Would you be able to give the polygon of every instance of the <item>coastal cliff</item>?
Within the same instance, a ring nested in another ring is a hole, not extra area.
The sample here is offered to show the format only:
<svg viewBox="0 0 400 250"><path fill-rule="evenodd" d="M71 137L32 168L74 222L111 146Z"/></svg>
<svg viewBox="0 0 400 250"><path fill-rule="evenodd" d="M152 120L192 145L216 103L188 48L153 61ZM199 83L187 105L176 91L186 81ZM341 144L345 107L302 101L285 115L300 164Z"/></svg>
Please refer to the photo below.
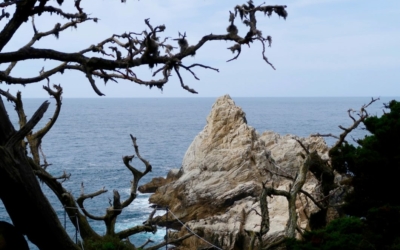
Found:
<svg viewBox="0 0 400 250"><path fill-rule="evenodd" d="M216 100L208 117L206 126L195 138L189 147L185 155L180 169L171 170L166 180L155 179L160 185L146 184L140 189L145 193L148 185L150 191L157 190L150 198L150 202L160 206L168 206L170 210L194 232L214 245L227 249L242 249L248 246L252 235L259 232L261 223L259 199L262 189L263 182L275 189L289 191L299 167L304 163L304 150L298 141L311 150L317 152L322 159L328 160L328 147L322 138L316 137L300 138L293 135L282 136L271 131L266 131L260 135L247 123L244 111L227 95ZM280 196L272 196L268 199L269 207L270 229L265 237L273 241L284 235L284 231L289 217L287 198ZM298 226L302 229L309 229L309 217L320 209L304 195L298 195L296 206L298 217ZM303 189L314 197L322 197L318 181L312 174L308 173ZM182 243L181 249L196 249L200 246L211 246L197 237L191 237ZM175 222L174 227L179 230L175 236L183 236L188 230ZM165 223L165 217L158 218L161 224Z"/></svg>

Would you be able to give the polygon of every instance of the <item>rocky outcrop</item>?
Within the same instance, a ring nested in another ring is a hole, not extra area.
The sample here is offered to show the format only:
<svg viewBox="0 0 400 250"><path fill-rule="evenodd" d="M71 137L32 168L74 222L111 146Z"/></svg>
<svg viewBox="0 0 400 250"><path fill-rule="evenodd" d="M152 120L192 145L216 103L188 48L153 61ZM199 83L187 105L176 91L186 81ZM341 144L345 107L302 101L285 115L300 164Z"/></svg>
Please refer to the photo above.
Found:
<svg viewBox="0 0 400 250"><path fill-rule="evenodd" d="M315 137L299 138L291 135L281 136L273 132L268 131L260 135L251 127L247 125L245 114L241 108L235 105L234 101L227 95L217 99L207 119L207 123L203 130L197 135L185 154L179 173L175 173L176 179L165 185L158 188L150 198L150 202L163 206L168 206L173 213L190 228L213 244L228 249L242 249L249 244L250 237L260 230L260 212L259 197L261 193L263 182L277 189L284 190L289 190L297 171L304 161L304 150L295 139L299 140L311 150L316 150L323 159L328 159L327 153L328 149L323 139ZM276 196L268 198L270 219L270 229L266 237L272 240L279 238L283 235L288 218L288 205L285 197ZM298 224L303 228L307 228L309 215L319 210L305 195L300 195L296 204L298 215ZM315 197L319 196L318 182L310 172L303 189ZM191 237L183 242L182 249L196 249L200 246L208 244L196 237ZM183 235L186 230L183 226L177 235Z"/></svg>
<svg viewBox="0 0 400 250"><path fill-rule="evenodd" d="M150 182L143 185L139 186L138 190L142 193L155 193L159 187L163 186L177 179L180 175L179 176L180 172L179 169L171 169L168 173L167 177L166 178L162 177L157 177L153 178Z"/></svg>
<svg viewBox="0 0 400 250"><path fill-rule="evenodd" d="M159 187L167 184L167 182L166 178L162 177L154 177L150 182L143 185L139 186L138 191L140 191L142 193L152 193L156 192L157 188Z"/></svg>

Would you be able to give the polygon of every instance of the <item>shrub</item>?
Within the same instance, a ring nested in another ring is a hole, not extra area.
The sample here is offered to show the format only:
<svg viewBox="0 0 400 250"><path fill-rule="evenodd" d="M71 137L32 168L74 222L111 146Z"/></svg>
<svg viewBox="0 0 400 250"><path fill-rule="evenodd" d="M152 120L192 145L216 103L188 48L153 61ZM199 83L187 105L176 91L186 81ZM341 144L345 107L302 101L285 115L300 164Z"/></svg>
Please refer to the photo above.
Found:
<svg viewBox="0 0 400 250"><path fill-rule="evenodd" d="M84 249L87 250L131 250L135 249L129 242L125 241L121 241L119 238L110 236L104 236L101 240L95 239L97 240L88 240L84 242Z"/></svg>

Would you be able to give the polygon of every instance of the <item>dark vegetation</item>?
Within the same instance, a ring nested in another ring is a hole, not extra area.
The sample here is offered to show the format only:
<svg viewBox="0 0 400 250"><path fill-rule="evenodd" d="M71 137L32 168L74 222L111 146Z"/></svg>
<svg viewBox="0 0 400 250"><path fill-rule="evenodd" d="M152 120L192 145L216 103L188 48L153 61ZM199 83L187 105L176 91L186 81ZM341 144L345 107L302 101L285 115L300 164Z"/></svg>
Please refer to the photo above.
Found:
<svg viewBox="0 0 400 250"><path fill-rule="evenodd" d="M386 107L387 111L380 117L374 116L366 118L363 122L366 129L372 134L356 141L358 145L356 146L344 141L341 145L330 152L333 168L341 173L351 175L350 185L353 190L346 196L343 208L343 218L332 221L325 227L305 233L303 241L296 241L292 239L288 241L288 248L299 250L324 249L328 250L339 249L400 249L400 197L399 193L400 159L400 102L392 100Z"/></svg>

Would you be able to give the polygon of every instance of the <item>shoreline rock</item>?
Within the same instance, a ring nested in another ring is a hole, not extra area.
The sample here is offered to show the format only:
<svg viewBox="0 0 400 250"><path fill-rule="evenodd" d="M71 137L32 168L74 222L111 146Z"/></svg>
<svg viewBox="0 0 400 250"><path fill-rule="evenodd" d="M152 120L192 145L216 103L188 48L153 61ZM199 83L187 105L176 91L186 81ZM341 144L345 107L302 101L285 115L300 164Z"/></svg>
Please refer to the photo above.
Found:
<svg viewBox="0 0 400 250"><path fill-rule="evenodd" d="M174 170L166 184L157 187L155 192L149 199L150 203L162 206L168 206L177 217L198 234L214 244L225 249L242 249L248 245L252 234L260 230L260 209L258 199L261 193L263 182L277 189L288 191L298 169L304 161L304 150L296 140L300 141L312 150L316 150L322 159L328 160L328 148L324 140L318 137L301 138L291 135L282 136L271 131L267 131L260 135L252 127L247 125L245 114L227 94L216 100L207 119L207 123L203 130L194 138L183 159L181 170ZM281 237L284 232L288 217L288 205L285 197L277 196L268 198L270 219L270 230L266 237L273 241ZM303 195L299 195L296 203L299 226L305 229L309 228L309 219L311 214L319 211L318 207ZM309 172L303 189L315 197L321 197L317 179ZM203 242L194 236L182 242L181 249L196 249L200 246L208 246ZM180 230L177 235L182 236L186 233L186 229L175 223L174 228ZM165 224L166 216L156 218L160 224Z"/></svg>
<svg viewBox="0 0 400 250"><path fill-rule="evenodd" d="M155 193L159 187L163 186L175 180L180 177L180 173L179 169L171 169L168 173L166 178L162 177L156 177L154 178L149 182L145 184L138 187L138 190L142 193Z"/></svg>

